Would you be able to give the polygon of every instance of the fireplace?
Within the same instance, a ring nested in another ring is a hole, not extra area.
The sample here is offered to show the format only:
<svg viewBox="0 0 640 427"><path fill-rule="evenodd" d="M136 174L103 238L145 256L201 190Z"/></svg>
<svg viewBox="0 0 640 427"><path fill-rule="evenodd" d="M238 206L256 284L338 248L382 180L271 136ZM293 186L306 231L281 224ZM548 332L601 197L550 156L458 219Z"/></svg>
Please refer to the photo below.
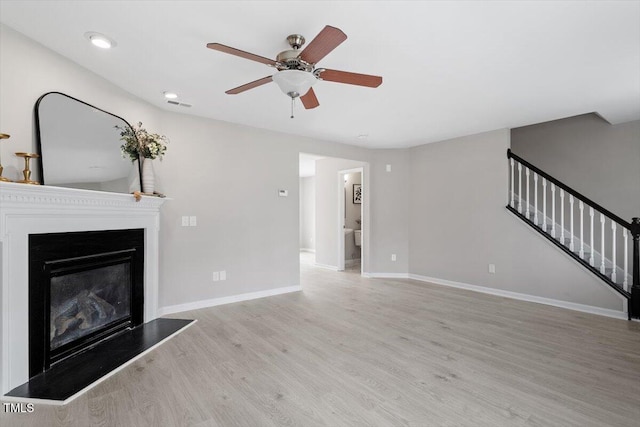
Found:
<svg viewBox="0 0 640 427"><path fill-rule="evenodd" d="M57 363L86 350L127 330L143 323L144 295L144 229L114 230L62 233L30 234L29 239L29 378L47 370Z"/></svg>

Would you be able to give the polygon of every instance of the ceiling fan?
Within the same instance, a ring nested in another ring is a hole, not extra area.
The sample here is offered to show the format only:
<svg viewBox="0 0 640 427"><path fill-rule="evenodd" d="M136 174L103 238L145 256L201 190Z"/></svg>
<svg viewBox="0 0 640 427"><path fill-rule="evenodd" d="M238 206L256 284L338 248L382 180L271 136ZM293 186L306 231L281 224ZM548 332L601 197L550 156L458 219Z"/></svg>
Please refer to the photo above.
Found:
<svg viewBox="0 0 640 427"><path fill-rule="evenodd" d="M226 91L227 94L238 94L273 81L277 83L281 90L292 99L292 113L291 118L293 118L293 101L299 97L306 110L318 107L319 103L312 86L319 80L329 81L368 87L378 87L382 82L382 77L321 68L316 68L316 64L345 40L347 36L340 29L330 26L326 26L301 52L300 48L305 44L305 38L298 34L288 35L287 40L292 49L280 52L274 60L237 49L217 43L206 44L208 48L265 64L279 70L274 75L265 77Z"/></svg>

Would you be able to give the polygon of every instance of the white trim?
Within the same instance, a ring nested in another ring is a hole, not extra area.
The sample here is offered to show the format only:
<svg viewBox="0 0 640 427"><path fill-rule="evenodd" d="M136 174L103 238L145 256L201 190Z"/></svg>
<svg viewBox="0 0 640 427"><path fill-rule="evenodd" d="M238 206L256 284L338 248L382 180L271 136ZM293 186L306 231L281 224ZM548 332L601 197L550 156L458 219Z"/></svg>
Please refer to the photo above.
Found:
<svg viewBox="0 0 640 427"><path fill-rule="evenodd" d="M26 398L11 396L2 396L2 400L8 402L17 402L43 404L48 405L61 406L66 405L99 384L106 380L145 355L158 347L178 334L182 332L197 322L197 319L194 320L149 348L103 376L65 400L63 401L57 400L30 398Z"/></svg>
<svg viewBox="0 0 640 427"><path fill-rule="evenodd" d="M627 313L621 311L558 300L492 288L458 282L414 274L408 274L409 278L415 280L445 286L468 290L493 295L519 300L543 304L572 310L582 312L600 315L608 317L627 320Z"/></svg>
<svg viewBox="0 0 640 427"><path fill-rule="evenodd" d="M303 252L311 253L315 253L316 251L315 249L307 248L300 248L300 251Z"/></svg>
<svg viewBox="0 0 640 427"><path fill-rule="evenodd" d="M377 272L379 273L363 273L363 277L368 278L394 278L407 279L411 278L409 273L381 273Z"/></svg>
<svg viewBox="0 0 640 427"><path fill-rule="evenodd" d="M145 196L136 202L133 195L48 186L32 186L21 184L0 182L0 271L0 392L5 393L29 380L28 357L28 238L29 234L130 229L145 229L144 254L144 323L157 318L159 272L159 245L160 207L167 199Z"/></svg>
<svg viewBox="0 0 640 427"><path fill-rule="evenodd" d="M314 266L334 271L340 271L337 266L335 266L324 264L318 263L314 263Z"/></svg>
<svg viewBox="0 0 640 427"><path fill-rule="evenodd" d="M302 291L302 287L297 285L266 290L240 294L217 298L163 307L158 310L160 315L164 315L199 309L221 305L245 301L294 292Z"/></svg>
<svg viewBox="0 0 640 427"><path fill-rule="evenodd" d="M316 262L316 263L312 264L315 265L317 267L324 268L328 270L335 271L343 271L337 269L339 268L334 265L325 264L321 264Z"/></svg>

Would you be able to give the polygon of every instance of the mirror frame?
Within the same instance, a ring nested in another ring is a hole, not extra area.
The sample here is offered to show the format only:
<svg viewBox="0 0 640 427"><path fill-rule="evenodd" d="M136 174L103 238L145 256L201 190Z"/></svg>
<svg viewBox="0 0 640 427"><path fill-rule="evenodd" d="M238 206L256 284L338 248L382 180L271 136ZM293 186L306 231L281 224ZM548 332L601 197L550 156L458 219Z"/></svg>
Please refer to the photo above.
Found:
<svg viewBox="0 0 640 427"><path fill-rule="evenodd" d="M102 112L108 114L121 120L130 128L132 128L131 124L123 118L79 99L61 92L56 91L52 91L43 94L39 97L34 106L35 120L35 129L37 149L37 154L40 155L40 161L37 162L40 182L42 185L46 185L44 177L44 169L42 155L42 143L40 123L39 107L42 99L48 95L54 94L61 95L75 101ZM142 178L141 163L138 158L138 174L140 187L136 190L142 192ZM131 194L129 193L120 193L123 194ZM100 191L98 190L90 190L93 191Z"/></svg>

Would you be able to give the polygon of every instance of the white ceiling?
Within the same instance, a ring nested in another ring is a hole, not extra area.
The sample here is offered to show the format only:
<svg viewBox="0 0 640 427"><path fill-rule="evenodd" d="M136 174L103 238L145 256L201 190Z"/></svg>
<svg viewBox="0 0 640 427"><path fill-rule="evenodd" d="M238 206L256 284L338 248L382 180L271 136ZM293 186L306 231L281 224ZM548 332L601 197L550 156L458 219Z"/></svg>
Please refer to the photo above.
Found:
<svg viewBox="0 0 640 427"><path fill-rule="evenodd" d="M516 127L595 111L614 124L640 118L640 1L470 2L371 2L261 1L252 2L160 1L1 1L0 21L100 75L128 91L161 108L262 128L373 148L406 147L501 128ZM321 107L305 111L299 106L294 120L289 118L290 101L273 83L236 95L226 95L223 91L274 73L273 68L205 48L207 42L218 42L270 58L288 47L285 36L301 32L309 41L327 24L341 28L349 38L320 62L322 67L384 76L383 85L375 89L319 81L314 87ZM102 32L116 40L119 46L109 51L93 48L82 35L88 31ZM174 91L180 94L180 101L193 104L192 109L168 105L161 92Z"/></svg>

